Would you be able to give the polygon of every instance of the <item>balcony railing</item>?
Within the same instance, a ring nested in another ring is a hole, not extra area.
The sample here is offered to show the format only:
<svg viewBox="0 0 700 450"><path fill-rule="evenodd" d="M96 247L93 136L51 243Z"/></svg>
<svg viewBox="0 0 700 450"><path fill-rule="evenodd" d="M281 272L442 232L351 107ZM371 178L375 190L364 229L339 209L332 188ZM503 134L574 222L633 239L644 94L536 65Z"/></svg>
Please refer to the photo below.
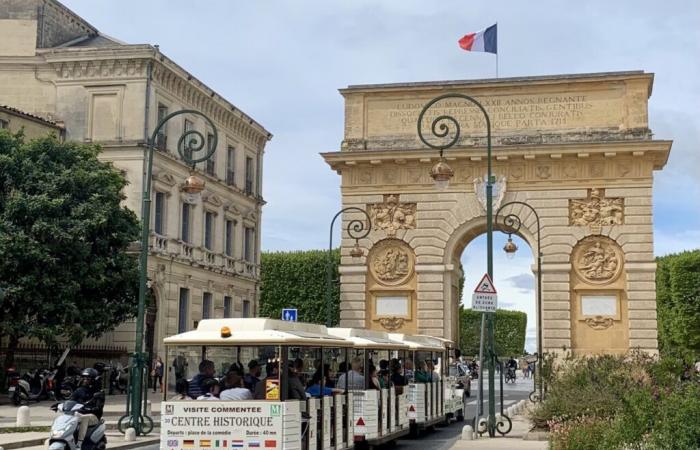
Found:
<svg viewBox="0 0 700 450"><path fill-rule="evenodd" d="M163 152L167 152L167 137L164 133L160 133L156 136L156 140L155 145L156 149Z"/></svg>
<svg viewBox="0 0 700 450"><path fill-rule="evenodd" d="M226 174L226 178L225 180L227 185L232 186L236 185L235 184L235 172L231 170L227 170Z"/></svg>
<svg viewBox="0 0 700 450"><path fill-rule="evenodd" d="M180 257L187 259L193 259L194 253L194 247L192 244L185 242L181 242L180 251Z"/></svg>

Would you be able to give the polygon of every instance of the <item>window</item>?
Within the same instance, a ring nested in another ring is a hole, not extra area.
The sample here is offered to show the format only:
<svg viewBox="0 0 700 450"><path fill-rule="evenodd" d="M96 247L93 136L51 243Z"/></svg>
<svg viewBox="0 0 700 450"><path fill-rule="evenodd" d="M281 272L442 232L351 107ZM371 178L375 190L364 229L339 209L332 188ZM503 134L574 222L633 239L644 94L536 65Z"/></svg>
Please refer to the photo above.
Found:
<svg viewBox="0 0 700 450"><path fill-rule="evenodd" d="M248 196L253 194L253 178L254 180L253 158L246 155L245 166L245 192Z"/></svg>
<svg viewBox="0 0 700 450"><path fill-rule="evenodd" d="M244 227L244 259L249 262L255 262L255 232L254 228L250 227Z"/></svg>
<svg viewBox="0 0 700 450"><path fill-rule="evenodd" d="M208 250L213 250L213 243L214 221L214 213L207 211L204 216L204 243L203 241L204 247Z"/></svg>
<svg viewBox="0 0 700 450"><path fill-rule="evenodd" d="M159 235L164 235L164 228L165 206L166 197L164 193L160 192L155 192L154 223L154 232Z"/></svg>
<svg viewBox="0 0 700 450"><path fill-rule="evenodd" d="M242 312L242 317L245 318L251 317L250 314L250 301L245 299L242 302L243 311Z"/></svg>
<svg viewBox="0 0 700 450"><path fill-rule="evenodd" d="M7 129L9 126L9 122L6 120L0 119L0 129Z"/></svg>
<svg viewBox="0 0 700 450"><path fill-rule="evenodd" d="M202 312L202 319L207 319L211 318L212 306L212 293L206 292L203 293Z"/></svg>
<svg viewBox="0 0 700 450"><path fill-rule="evenodd" d="M206 173L211 176L215 176L215 159L216 153L213 153L210 158L206 160ZM212 144L213 146L214 135L211 133L207 133L207 146L208 152Z"/></svg>
<svg viewBox="0 0 700 450"><path fill-rule="evenodd" d="M187 331L188 313L189 293L189 289L185 288L180 288L179 303L178 328L178 333L182 333Z"/></svg>
<svg viewBox="0 0 700 450"><path fill-rule="evenodd" d="M156 137L156 141L155 145L158 150L165 151L167 150L167 123L160 128ZM157 113L157 123L160 123L168 114L168 110L167 106L159 103Z"/></svg>
<svg viewBox="0 0 700 450"><path fill-rule="evenodd" d="M232 220L225 220L225 234L224 238L225 246L225 255L231 257L233 256L234 244L235 231L236 221Z"/></svg>
<svg viewBox="0 0 700 450"><path fill-rule="evenodd" d="M192 206L187 203L182 203L182 221L181 236L181 240L185 242L190 242L190 222L191 210Z"/></svg>
<svg viewBox="0 0 700 450"><path fill-rule="evenodd" d="M190 131L194 129L194 125L192 121L186 119L185 118L183 127L184 131L183 135ZM187 159L191 159L192 157L191 151L188 148L186 144L187 144L192 137L193 136L187 136L185 142L185 154L187 157Z"/></svg>
<svg viewBox="0 0 700 450"><path fill-rule="evenodd" d="M228 318L232 317L232 298L229 296L224 296L224 318Z"/></svg>
<svg viewBox="0 0 700 450"><path fill-rule="evenodd" d="M230 186L235 186L235 148L229 145L227 149L226 174L226 184Z"/></svg>

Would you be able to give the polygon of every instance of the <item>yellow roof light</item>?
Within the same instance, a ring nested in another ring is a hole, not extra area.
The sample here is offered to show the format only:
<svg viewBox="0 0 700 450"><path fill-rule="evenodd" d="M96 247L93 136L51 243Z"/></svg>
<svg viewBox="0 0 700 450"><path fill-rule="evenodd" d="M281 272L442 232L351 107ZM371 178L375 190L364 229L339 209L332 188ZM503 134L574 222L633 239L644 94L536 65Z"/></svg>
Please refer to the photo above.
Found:
<svg viewBox="0 0 700 450"><path fill-rule="evenodd" d="M220 332L222 338L227 338L231 337L232 334L230 328L227 326L222 326Z"/></svg>

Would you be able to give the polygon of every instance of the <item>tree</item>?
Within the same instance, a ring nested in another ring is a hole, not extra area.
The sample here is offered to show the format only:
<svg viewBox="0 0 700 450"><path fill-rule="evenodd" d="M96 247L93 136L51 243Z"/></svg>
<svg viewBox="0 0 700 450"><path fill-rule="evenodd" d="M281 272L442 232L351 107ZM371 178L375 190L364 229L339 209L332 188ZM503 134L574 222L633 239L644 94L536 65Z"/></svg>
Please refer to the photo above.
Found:
<svg viewBox="0 0 700 450"><path fill-rule="evenodd" d="M526 335L527 316L525 312L497 309L495 316L495 343L497 356L514 356L523 354ZM468 309L460 308L460 341L459 346L465 356L479 355L481 317L482 313Z"/></svg>
<svg viewBox="0 0 700 450"><path fill-rule="evenodd" d="M326 266L328 259L328 251L312 250L310 251L278 252L263 252L261 260L261 299L260 310L261 316L280 318L282 308L298 308L298 321L325 324L326 320ZM332 320L334 324L339 324L339 298L338 267L340 260L340 253L338 249L334 249L331 254L333 279L332 288Z"/></svg>
<svg viewBox="0 0 700 450"><path fill-rule="evenodd" d="M685 357L694 361L700 354L700 250L693 250L657 258L657 272L656 276L659 337L660 348L663 353L674 356Z"/></svg>
<svg viewBox="0 0 700 450"><path fill-rule="evenodd" d="M59 142L53 136L25 143L21 134L11 135L0 129L0 263L0 336L9 339L4 363L5 369L12 365L19 340L24 337L36 338L50 345L61 337L74 346L87 337L96 338L137 313L138 261L125 253L126 246L139 237L139 223L134 213L120 205L125 197L122 192L127 183L121 173L108 164L98 160L99 147Z"/></svg>

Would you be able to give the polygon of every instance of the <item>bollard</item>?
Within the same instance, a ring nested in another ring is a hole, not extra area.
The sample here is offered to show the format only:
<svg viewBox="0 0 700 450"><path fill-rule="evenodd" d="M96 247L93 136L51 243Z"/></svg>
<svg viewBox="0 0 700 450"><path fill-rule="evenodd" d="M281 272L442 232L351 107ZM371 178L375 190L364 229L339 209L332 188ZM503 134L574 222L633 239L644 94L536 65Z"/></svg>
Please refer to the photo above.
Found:
<svg viewBox="0 0 700 450"><path fill-rule="evenodd" d="M124 441L129 441L127 442L135 441L136 439L136 433L134 428L128 428L125 432L124 437Z"/></svg>
<svg viewBox="0 0 700 450"><path fill-rule="evenodd" d="M146 410L145 414L149 416L152 416L152 402L149 400L147 400L146 403Z"/></svg>
<svg viewBox="0 0 700 450"><path fill-rule="evenodd" d="M462 430L461 439L464 440L473 440L474 438L474 433L472 427L469 425L465 425Z"/></svg>
<svg viewBox="0 0 700 450"><path fill-rule="evenodd" d="M16 427L31 427L30 412L30 408L27 406L22 406L17 409Z"/></svg>

